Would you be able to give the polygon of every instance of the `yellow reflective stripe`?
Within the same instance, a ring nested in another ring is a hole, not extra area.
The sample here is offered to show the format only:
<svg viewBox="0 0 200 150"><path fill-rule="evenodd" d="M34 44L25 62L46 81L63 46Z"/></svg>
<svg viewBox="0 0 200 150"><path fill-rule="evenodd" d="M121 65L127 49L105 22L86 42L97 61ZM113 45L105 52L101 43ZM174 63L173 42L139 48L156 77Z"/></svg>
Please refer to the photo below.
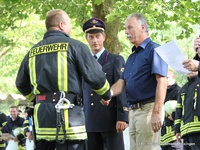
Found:
<svg viewBox="0 0 200 150"><path fill-rule="evenodd" d="M56 128L41 128L37 127L36 129L36 133L39 134L44 135L48 134L46 135L56 135ZM83 125L81 126L71 127L66 129L67 134L76 134L84 132L86 132L85 126ZM59 135L63 135L63 132L61 127L59 134Z"/></svg>
<svg viewBox="0 0 200 150"><path fill-rule="evenodd" d="M99 95L103 95L104 94L109 90L110 86L107 80L106 81L103 87L97 90L93 90Z"/></svg>
<svg viewBox="0 0 200 150"><path fill-rule="evenodd" d="M68 140L83 140L87 139L87 134L85 133L77 133L79 134L74 134L68 135L67 133L66 138ZM46 139L44 140L50 141L55 140L55 135L37 135L37 140ZM63 135L59 135L58 138L59 140L63 139Z"/></svg>
<svg viewBox="0 0 200 150"><path fill-rule="evenodd" d="M4 148L5 146L4 142L3 144L2 142L0 145L0 148Z"/></svg>
<svg viewBox="0 0 200 150"><path fill-rule="evenodd" d="M174 132L171 132L167 134L163 136L162 135L160 142L161 140L161 145L166 145L166 144L176 140L176 136L175 136Z"/></svg>
<svg viewBox="0 0 200 150"><path fill-rule="evenodd" d="M37 90L36 75L36 57L32 57L30 58L29 56L29 71L31 83L33 86L34 87L33 92L35 95L40 94L39 90Z"/></svg>
<svg viewBox="0 0 200 150"><path fill-rule="evenodd" d="M69 127L69 122L68 113L68 109L66 109L64 110L65 124L65 129L67 130ZM68 104L63 104L66 105Z"/></svg>
<svg viewBox="0 0 200 150"><path fill-rule="evenodd" d="M198 117L199 116L194 116L194 122L199 122Z"/></svg>
<svg viewBox="0 0 200 150"><path fill-rule="evenodd" d="M29 127L29 120L25 120L23 124L24 128L24 130Z"/></svg>
<svg viewBox="0 0 200 150"><path fill-rule="evenodd" d="M181 103L177 103L176 108L182 108L182 104Z"/></svg>
<svg viewBox="0 0 200 150"><path fill-rule="evenodd" d="M181 119L176 119L174 122L175 126L177 124L180 124L181 123Z"/></svg>
<svg viewBox="0 0 200 150"><path fill-rule="evenodd" d="M40 103L39 103L35 105L34 108L34 119L35 129L36 131L39 127L38 119L37 115L38 113L38 109L40 105ZM37 130L36 133L37 135Z"/></svg>
<svg viewBox="0 0 200 150"><path fill-rule="evenodd" d="M2 123L2 127L4 127L6 125L7 121L6 121Z"/></svg>
<svg viewBox="0 0 200 150"><path fill-rule="evenodd" d="M185 135L189 133L195 132L199 132L200 130L200 122L191 122L189 123L188 123L184 125L181 126L181 136Z"/></svg>
<svg viewBox="0 0 200 150"><path fill-rule="evenodd" d="M185 97L185 93L181 93L182 105L182 116L184 116L184 111L185 107L184 103Z"/></svg>
<svg viewBox="0 0 200 150"><path fill-rule="evenodd" d="M24 96L29 102L33 101L35 97L35 96L32 92L29 94Z"/></svg>
<svg viewBox="0 0 200 150"><path fill-rule="evenodd" d="M172 129L171 126L166 126L166 133L170 133Z"/></svg>
<svg viewBox="0 0 200 150"><path fill-rule="evenodd" d="M67 92L68 90L68 66L67 57L67 53L66 51L62 52L59 51L57 54L58 66L58 87L59 91L63 91Z"/></svg>
<svg viewBox="0 0 200 150"><path fill-rule="evenodd" d="M186 130L192 127L193 128L198 127L199 129L200 125L200 122L188 122L190 123L186 123L186 124L181 126L182 131L183 130Z"/></svg>

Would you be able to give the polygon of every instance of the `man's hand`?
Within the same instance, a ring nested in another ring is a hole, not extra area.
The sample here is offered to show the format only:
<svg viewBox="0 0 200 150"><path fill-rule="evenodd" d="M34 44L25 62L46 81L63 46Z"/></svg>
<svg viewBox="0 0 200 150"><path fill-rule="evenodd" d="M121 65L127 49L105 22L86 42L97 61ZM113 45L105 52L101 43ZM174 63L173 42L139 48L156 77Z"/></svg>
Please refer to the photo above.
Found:
<svg viewBox="0 0 200 150"><path fill-rule="evenodd" d="M183 63L182 63L184 68L185 68L190 71L194 71L192 72L198 71L199 61L193 59L190 59L183 61Z"/></svg>
<svg viewBox="0 0 200 150"><path fill-rule="evenodd" d="M29 140L32 140L33 138L31 132L26 132L26 135Z"/></svg>
<svg viewBox="0 0 200 150"><path fill-rule="evenodd" d="M171 119L169 120L174 121L173 116L172 118L172 114L171 113L168 117L168 119Z"/></svg>
<svg viewBox="0 0 200 150"><path fill-rule="evenodd" d="M102 105L108 106L111 100L103 100L103 99L100 101Z"/></svg>
<svg viewBox="0 0 200 150"><path fill-rule="evenodd" d="M192 78L198 75L198 72L191 72L187 74L188 79L189 78Z"/></svg>
<svg viewBox="0 0 200 150"><path fill-rule="evenodd" d="M20 142L19 141L17 137L15 137L12 139L16 142Z"/></svg>
<svg viewBox="0 0 200 150"><path fill-rule="evenodd" d="M180 133L176 133L176 138L177 142L180 142L181 144L181 134Z"/></svg>
<svg viewBox="0 0 200 150"><path fill-rule="evenodd" d="M163 113L159 112L152 111L151 122L152 129L154 132L155 133L159 131L161 129L162 125L162 114Z"/></svg>
<svg viewBox="0 0 200 150"><path fill-rule="evenodd" d="M117 132L121 132L125 130L128 126L128 124L126 122L122 121L117 121L116 126L116 128Z"/></svg>

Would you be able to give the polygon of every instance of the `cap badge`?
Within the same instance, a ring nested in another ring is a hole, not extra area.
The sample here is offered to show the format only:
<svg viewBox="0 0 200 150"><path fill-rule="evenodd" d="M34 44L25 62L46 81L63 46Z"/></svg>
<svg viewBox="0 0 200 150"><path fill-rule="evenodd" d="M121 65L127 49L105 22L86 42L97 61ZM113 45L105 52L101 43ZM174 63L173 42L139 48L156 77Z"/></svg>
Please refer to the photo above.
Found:
<svg viewBox="0 0 200 150"><path fill-rule="evenodd" d="M89 23L93 24L97 24L99 22L95 20L93 20Z"/></svg>

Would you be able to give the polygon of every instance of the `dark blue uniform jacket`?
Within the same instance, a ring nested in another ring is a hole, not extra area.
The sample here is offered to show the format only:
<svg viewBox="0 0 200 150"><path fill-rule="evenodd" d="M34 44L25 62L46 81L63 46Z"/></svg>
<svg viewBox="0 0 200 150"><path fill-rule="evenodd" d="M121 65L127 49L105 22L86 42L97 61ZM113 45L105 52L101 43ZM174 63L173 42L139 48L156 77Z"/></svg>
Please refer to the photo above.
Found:
<svg viewBox="0 0 200 150"><path fill-rule="evenodd" d="M83 82L83 92L84 110L86 122L86 128L87 132L105 132L116 131L116 122L119 121L123 121L128 122L128 111L126 99L125 92L116 97L113 97L109 105L110 106L103 106L100 102L101 98L95 93L87 83ZM124 60L122 56L114 54L109 53L106 49L102 54L98 60L98 61L102 66L102 68L106 75L106 77L111 86L119 79L121 74L124 67Z"/></svg>

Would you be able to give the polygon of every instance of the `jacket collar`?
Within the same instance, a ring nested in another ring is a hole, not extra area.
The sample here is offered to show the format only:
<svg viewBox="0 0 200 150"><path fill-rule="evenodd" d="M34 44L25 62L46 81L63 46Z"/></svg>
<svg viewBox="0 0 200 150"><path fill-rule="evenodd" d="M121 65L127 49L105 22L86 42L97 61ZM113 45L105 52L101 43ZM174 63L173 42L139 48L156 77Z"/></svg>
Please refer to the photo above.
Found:
<svg viewBox="0 0 200 150"><path fill-rule="evenodd" d="M70 36L66 34L66 33L59 30L49 30L51 31L47 31L44 35L43 39L44 39L51 36L56 36L54 35L59 36L63 36L63 35L68 37Z"/></svg>

